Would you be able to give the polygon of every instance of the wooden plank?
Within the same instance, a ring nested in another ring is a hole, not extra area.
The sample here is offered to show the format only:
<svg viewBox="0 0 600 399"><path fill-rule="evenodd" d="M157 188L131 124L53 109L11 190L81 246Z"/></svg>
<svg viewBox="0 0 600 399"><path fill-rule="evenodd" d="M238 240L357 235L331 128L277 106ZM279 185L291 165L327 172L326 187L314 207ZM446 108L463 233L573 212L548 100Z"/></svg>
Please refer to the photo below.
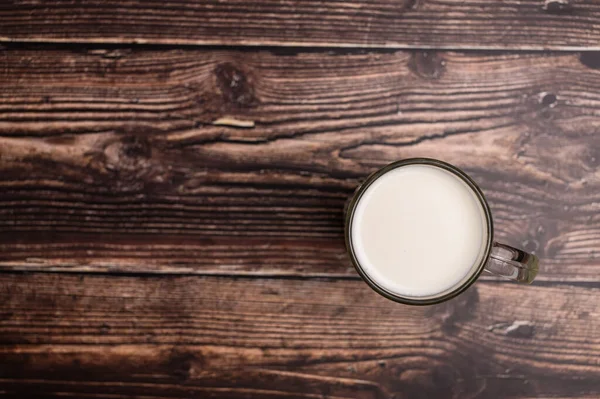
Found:
<svg viewBox="0 0 600 399"><path fill-rule="evenodd" d="M479 283L451 302L431 307L406 307L381 298L360 281L322 281L310 279L270 279L211 277L128 277L43 274L20 275L0 274L0 391L7 395L97 397L276 397L429 398L599 397L600 390L599 288L557 285L523 287L513 284Z"/></svg>
<svg viewBox="0 0 600 399"><path fill-rule="evenodd" d="M480 183L494 211L497 239L535 252L542 257L541 280L598 281L600 233L600 72L588 54L522 54L516 55L410 52L351 54L300 53L295 55L261 52L179 50L145 51L121 49L84 51L7 49L0 54L0 203L0 266L7 269L225 274L270 274L356 276L344 252L342 210L346 200L364 177L390 161L416 156L437 157L462 167ZM240 127L237 121L254 126Z"/></svg>
<svg viewBox="0 0 600 399"><path fill-rule="evenodd" d="M260 0L249 3L241 0L229 1L185 0L167 2L140 0L87 0L83 1L55 0L40 2L25 0L12 0L0 7L0 40L12 41L111 43L142 43L212 45L377 47L383 48L520 49L544 50L548 49L575 50L586 48L600 49L600 4L594 0L533 0L513 1L475 0L467 2L456 0L311 1L307 0L278 1Z"/></svg>

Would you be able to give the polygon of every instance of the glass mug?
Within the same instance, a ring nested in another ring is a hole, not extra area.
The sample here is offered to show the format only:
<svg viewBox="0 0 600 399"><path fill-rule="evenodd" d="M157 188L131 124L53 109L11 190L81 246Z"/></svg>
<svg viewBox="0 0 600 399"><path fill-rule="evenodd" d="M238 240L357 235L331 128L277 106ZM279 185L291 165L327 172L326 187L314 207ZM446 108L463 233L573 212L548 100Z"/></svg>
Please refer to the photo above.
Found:
<svg viewBox="0 0 600 399"><path fill-rule="evenodd" d="M358 188L345 208L345 234L346 246L354 267L366 283L376 292L391 300L409 305L431 305L450 299L466 290L484 271L524 283L531 283L538 273L538 257L493 240L493 219L485 197L474 181L457 167L438 160L426 158L413 158L392 163L373 173Z"/></svg>

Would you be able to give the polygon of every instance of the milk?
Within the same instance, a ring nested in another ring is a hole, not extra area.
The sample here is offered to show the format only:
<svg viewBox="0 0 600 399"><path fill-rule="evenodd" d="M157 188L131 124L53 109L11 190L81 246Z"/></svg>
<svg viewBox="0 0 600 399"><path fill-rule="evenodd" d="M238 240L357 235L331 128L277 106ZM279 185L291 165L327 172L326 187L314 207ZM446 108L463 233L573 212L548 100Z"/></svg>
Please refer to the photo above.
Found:
<svg viewBox="0 0 600 399"><path fill-rule="evenodd" d="M396 168L382 175L367 188L357 203L351 224L350 239L355 256L361 268L376 284L396 295L414 298L435 297L452 291L460 286L476 271L485 253L488 232L484 208L474 192L465 182L451 172L433 165L413 164Z"/></svg>

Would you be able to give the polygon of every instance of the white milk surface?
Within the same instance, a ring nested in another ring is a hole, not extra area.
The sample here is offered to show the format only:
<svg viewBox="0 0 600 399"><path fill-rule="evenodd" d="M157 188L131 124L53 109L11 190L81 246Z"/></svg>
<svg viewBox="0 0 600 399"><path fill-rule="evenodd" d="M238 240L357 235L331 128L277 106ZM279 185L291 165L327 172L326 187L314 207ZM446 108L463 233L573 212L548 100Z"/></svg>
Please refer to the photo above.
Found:
<svg viewBox="0 0 600 399"><path fill-rule="evenodd" d="M355 255L364 272L378 285L397 295L408 297L430 297L444 294L458 287L475 272L484 254L488 234L484 209L471 188L453 173L432 165L414 164L397 168L381 176L367 188L357 204L351 226L351 240Z"/></svg>

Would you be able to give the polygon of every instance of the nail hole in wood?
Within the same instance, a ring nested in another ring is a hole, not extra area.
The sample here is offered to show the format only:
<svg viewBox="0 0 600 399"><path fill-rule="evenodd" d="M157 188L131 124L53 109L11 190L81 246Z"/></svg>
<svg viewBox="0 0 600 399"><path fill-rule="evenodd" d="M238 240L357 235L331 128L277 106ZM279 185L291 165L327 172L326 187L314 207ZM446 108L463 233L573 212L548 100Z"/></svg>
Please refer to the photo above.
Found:
<svg viewBox="0 0 600 399"><path fill-rule="evenodd" d="M552 107L556 106L557 101L557 97L555 94L551 93L542 93L540 96L540 100L541 104L547 107Z"/></svg>

